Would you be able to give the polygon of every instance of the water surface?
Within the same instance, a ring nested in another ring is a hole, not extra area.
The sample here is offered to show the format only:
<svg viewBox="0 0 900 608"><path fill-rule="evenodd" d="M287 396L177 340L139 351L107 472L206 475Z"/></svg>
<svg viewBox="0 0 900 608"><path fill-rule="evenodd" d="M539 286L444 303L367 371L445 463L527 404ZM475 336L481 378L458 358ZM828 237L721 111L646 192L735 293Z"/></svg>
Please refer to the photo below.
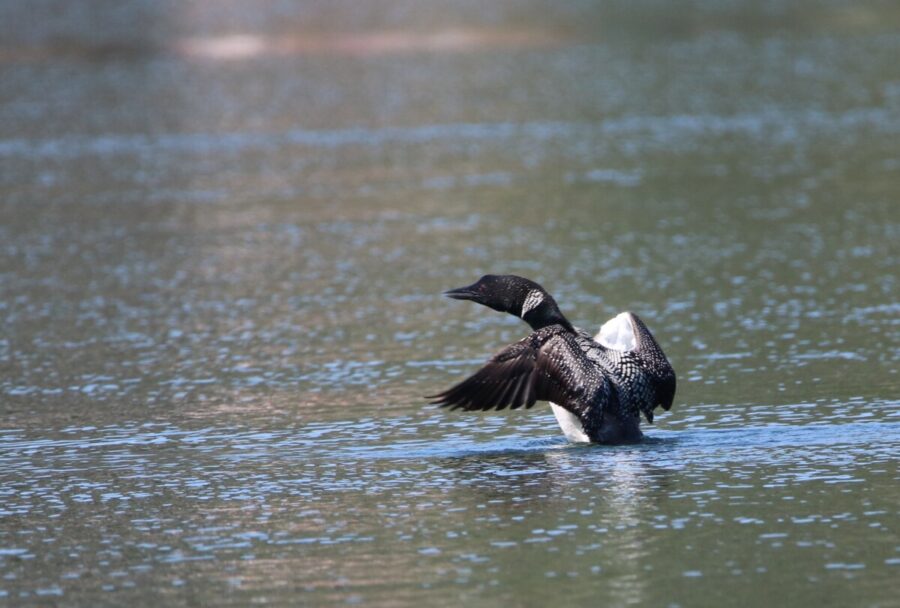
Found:
<svg viewBox="0 0 900 608"><path fill-rule="evenodd" d="M743 3L721 5L500 3L489 10L465 3L293 6L246 14L239 3L191 7L133 1L114 11L9 4L0 16L13 27L0 52L0 603L78 605L303 604L426 605L898 605L900 399L897 274L900 233L900 11L878 2L839 7ZM546 285L575 324L593 329L622 309L640 313L662 343L680 376L675 407L646 429L647 441L635 447L574 446L565 442L548 408L482 415L436 410L421 398L463 378L496 350L526 334L520 321L438 295L488 272L522 273Z"/></svg>

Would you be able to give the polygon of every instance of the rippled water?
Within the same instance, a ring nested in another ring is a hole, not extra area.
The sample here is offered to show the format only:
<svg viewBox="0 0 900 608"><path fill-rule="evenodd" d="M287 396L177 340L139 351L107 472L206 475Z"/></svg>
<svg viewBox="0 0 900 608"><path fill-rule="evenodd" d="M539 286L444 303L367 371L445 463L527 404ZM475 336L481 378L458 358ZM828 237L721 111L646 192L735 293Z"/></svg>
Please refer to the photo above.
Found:
<svg viewBox="0 0 900 608"><path fill-rule="evenodd" d="M900 12L888 5L704 5L499 3L488 9L464 3L280 6L251 16L239 3L180 6L132 1L113 12L16 3L0 8L0 20L15 24L0 49L0 604L109 604L630 605L899 605L900 304L897 275L900 234ZM490 271L524 274L546 285L575 324L592 329L622 309L642 314L680 374L674 409L658 418L641 445L609 447L567 445L548 408L482 415L436 410L421 398L458 380L527 329L515 319L438 295Z"/></svg>

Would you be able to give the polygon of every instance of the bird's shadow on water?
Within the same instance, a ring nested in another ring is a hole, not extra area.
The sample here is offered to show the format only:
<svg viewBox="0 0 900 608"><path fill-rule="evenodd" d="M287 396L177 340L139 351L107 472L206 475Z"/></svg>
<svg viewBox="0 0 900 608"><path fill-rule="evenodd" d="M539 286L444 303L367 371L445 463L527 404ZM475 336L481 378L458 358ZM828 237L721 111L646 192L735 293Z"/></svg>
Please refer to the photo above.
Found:
<svg viewBox="0 0 900 608"><path fill-rule="evenodd" d="M560 436L534 438L520 435L509 435L482 442L473 437L455 435L427 442L409 442L395 443L375 449L358 446L355 455L376 460L391 460L399 462L427 462L441 469L459 485L476 485L505 487L516 484L512 480L516 479L536 490L544 487L563 486L586 477L597 483L641 474L660 479L667 478L670 472L661 462L674 460L670 458L659 458L659 453L677 449L680 439L675 434L665 437L645 436L641 442L633 444L605 445L585 443L572 443Z"/></svg>
<svg viewBox="0 0 900 608"><path fill-rule="evenodd" d="M676 447L680 441L677 435L673 434L664 437L646 436L638 443L609 445L585 443L572 443L561 436L534 438L520 436L509 436L485 442L478 442L472 439L449 438L430 442L409 442L397 443L371 451L365 448L358 449L367 453L367 457L378 459L465 459L473 457L488 458L540 454L551 452L556 452L580 455L622 452L637 452L655 449Z"/></svg>

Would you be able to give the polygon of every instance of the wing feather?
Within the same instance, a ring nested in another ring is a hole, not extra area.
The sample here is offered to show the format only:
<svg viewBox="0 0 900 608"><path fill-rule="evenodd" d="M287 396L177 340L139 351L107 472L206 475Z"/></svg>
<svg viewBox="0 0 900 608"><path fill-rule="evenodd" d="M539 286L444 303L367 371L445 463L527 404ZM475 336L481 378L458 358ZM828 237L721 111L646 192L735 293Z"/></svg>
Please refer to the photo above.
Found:
<svg viewBox="0 0 900 608"><path fill-rule="evenodd" d="M655 407L661 407L667 411L671 408L676 388L676 375L668 359L652 334L639 316L633 313L628 313L631 318L636 347L632 352L640 359L647 387L639 408L651 424Z"/></svg>
<svg viewBox="0 0 900 608"><path fill-rule="evenodd" d="M473 375L445 391L430 397L432 403L452 409L477 410L530 408L539 400L563 404L569 402L571 396L579 391L579 387L573 385L571 370L564 369L563 361L583 356L580 349L565 329L558 325L540 330L500 351Z"/></svg>

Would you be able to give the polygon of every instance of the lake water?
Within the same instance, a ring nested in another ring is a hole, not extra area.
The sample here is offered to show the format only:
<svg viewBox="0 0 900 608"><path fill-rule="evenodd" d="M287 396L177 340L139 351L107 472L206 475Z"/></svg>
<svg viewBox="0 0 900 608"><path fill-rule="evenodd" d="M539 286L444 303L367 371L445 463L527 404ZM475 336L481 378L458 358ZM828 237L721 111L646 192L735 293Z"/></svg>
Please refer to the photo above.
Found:
<svg viewBox="0 0 900 608"><path fill-rule="evenodd" d="M95 9L60 1L4 4L0 11L0 261L0 605L282 605L900 606L900 144L900 8L889 3L670 3L434 2L238 3L161 3L133 1ZM482 414L439 411L422 398L471 374L493 352L528 333L517 319L439 295L488 273L519 273L544 283L576 325L593 329L621 310L637 311L654 331L679 375L675 407L644 429L648 440L633 447L576 446L566 443L549 409Z"/></svg>

